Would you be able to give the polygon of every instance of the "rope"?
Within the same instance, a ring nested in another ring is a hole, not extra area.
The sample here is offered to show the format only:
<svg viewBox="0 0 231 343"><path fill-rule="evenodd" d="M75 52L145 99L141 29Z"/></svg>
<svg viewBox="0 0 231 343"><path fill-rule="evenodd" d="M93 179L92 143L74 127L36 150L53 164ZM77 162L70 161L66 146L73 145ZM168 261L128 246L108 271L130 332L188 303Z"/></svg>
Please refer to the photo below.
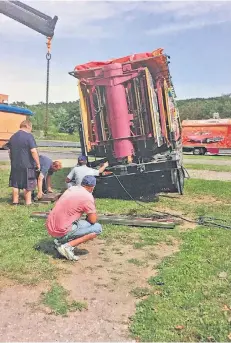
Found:
<svg viewBox="0 0 231 343"><path fill-rule="evenodd" d="M44 130L44 134L46 138L48 131L49 109L49 107L48 109L49 103L49 91L50 73L50 68L51 52L50 54L51 46L51 38L48 38L47 41L47 52L46 56L47 64L46 83L46 106L45 113Z"/></svg>
<svg viewBox="0 0 231 343"><path fill-rule="evenodd" d="M155 210L156 214L153 215L156 215L158 214L162 215L162 218L167 217L177 218L189 223L191 223L206 226L213 226L218 228L231 229L231 225L226 225L222 223L230 223L226 220L211 217L201 216L197 219L193 220L183 217L180 215L173 214L166 212L159 211ZM132 200L139 206L140 206L146 209L152 210L154 209L152 209L146 205L144 205L132 197L132 196L124 186L119 179L117 175L113 173L113 174L118 182L122 188L130 198ZM220 223L217 222L219 221Z"/></svg>

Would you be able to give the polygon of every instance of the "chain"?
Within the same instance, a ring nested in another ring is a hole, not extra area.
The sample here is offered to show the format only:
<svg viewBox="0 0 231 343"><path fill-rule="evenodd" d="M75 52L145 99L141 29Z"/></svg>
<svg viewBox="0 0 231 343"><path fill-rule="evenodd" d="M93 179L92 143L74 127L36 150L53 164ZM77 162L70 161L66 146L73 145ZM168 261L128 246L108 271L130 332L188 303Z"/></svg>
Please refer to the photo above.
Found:
<svg viewBox="0 0 231 343"><path fill-rule="evenodd" d="M48 127L49 111L49 107L48 109L49 103L49 90L50 72L50 65L51 55L50 51L51 45L51 38L48 38L47 43L47 45L48 51L46 55L47 65L46 85L46 106L45 115L44 130L44 134L46 138L48 131Z"/></svg>

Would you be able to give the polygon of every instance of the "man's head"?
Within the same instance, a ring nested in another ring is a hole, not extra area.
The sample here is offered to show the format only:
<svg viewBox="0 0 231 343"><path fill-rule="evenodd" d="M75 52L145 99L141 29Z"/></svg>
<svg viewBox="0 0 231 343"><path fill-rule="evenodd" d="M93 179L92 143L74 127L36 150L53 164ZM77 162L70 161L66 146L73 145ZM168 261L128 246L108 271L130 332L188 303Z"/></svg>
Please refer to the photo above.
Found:
<svg viewBox="0 0 231 343"><path fill-rule="evenodd" d="M96 178L94 176L88 175L84 177L82 181L81 186L85 188L91 193L92 193L96 185Z"/></svg>
<svg viewBox="0 0 231 343"><path fill-rule="evenodd" d="M78 158L78 164L81 165L86 165L87 163L87 157L83 155L80 155Z"/></svg>
<svg viewBox="0 0 231 343"><path fill-rule="evenodd" d="M26 120L22 121L20 125L20 129L25 130L23 131L31 132L32 130L32 124L29 120Z"/></svg>
<svg viewBox="0 0 231 343"><path fill-rule="evenodd" d="M51 167L54 172L58 171L58 170L62 169L62 163L59 161L53 161L52 166L53 167Z"/></svg>

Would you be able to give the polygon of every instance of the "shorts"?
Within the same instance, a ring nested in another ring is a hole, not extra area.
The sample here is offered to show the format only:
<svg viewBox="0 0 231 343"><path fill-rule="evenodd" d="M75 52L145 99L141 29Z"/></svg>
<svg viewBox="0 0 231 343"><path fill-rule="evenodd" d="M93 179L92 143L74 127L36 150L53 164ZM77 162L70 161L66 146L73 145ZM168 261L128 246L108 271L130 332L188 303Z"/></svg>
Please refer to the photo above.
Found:
<svg viewBox="0 0 231 343"><path fill-rule="evenodd" d="M57 239L59 243L64 244L68 242L86 235L92 233L99 235L102 233L102 227L99 223L91 224L88 221L84 220L80 220L75 222L72 224L72 229L67 234L62 237L60 237Z"/></svg>
<svg viewBox="0 0 231 343"><path fill-rule="evenodd" d="M37 185L36 174L36 172L34 168L16 168L12 167L11 170L9 181L9 186L15 188L21 189L25 189L29 191L31 191L35 189Z"/></svg>

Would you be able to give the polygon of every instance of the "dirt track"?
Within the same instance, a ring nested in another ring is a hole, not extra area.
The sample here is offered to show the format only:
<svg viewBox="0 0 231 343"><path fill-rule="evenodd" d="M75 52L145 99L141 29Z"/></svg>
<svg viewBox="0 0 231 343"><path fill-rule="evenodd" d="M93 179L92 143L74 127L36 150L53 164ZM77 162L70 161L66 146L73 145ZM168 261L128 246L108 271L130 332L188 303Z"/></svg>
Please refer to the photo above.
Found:
<svg viewBox="0 0 231 343"><path fill-rule="evenodd" d="M231 173L227 172L220 172L204 170L193 170L189 169L191 170L187 170L189 174L190 178L196 179L213 180L227 181L231 181Z"/></svg>
<svg viewBox="0 0 231 343"><path fill-rule="evenodd" d="M217 158L211 159L206 158L206 156L202 158L194 159L190 159L186 157L188 156L184 156L183 160L184 162L184 164L192 164L216 165L231 165L231 158L229 157L226 158L228 159L220 159L218 155Z"/></svg>
<svg viewBox="0 0 231 343"><path fill-rule="evenodd" d="M88 305L88 310L71 313L66 317L56 316L38 303L41 292L47 290L47 284L36 287L28 287L15 284L8 280L2 286L0 282L0 311L1 315L0 334L0 341L20 342L44 342L59 341L63 342L100 341L104 342L115 341L131 341L129 330L129 319L135 312L135 305L137 301L130 292L135 287L147 287L147 279L155 274L155 268L162 259L178 251L178 242L173 240L172 245L158 244L141 250L135 249L128 243L122 244L118 241L107 244L103 241L98 240L84 244L84 248L89 250L89 254L81 257L80 261L73 264L66 261L55 260L53 261L66 270L65 275L58 278L59 283L69 290L72 298L78 301L85 301ZM127 262L132 258L137 258L145 262L141 267ZM150 254L156 257L151 259Z"/></svg>

